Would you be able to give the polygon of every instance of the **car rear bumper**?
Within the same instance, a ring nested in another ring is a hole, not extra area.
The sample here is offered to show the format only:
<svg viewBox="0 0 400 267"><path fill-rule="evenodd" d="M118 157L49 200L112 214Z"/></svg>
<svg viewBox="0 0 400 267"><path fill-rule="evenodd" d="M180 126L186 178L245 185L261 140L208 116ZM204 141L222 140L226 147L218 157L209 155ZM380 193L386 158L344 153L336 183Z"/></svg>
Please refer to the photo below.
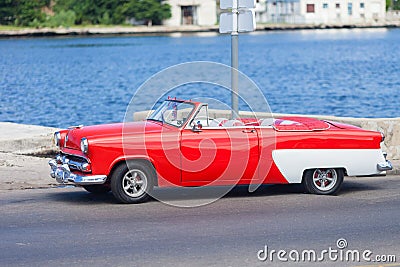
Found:
<svg viewBox="0 0 400 267"><path fill-rule="evenodd" d="M64 184L70 182L79 185L86 185L103 184L107 181L107 176L105 175L90 175L84 176L72 173L68 165L68 164L63 163L65 164L59 163L53 159L48 162L50 166L51 170L50 171L50 175L51 177L56 179L57 182Z"/></svg>
<svg viewBox="0 0 400 267"><path fill-rule="evenodd" d="M380 171L388 171L393 169L391 162L388 160L385 161L387 162L379 163L377 165L377 169Z"/></svg>

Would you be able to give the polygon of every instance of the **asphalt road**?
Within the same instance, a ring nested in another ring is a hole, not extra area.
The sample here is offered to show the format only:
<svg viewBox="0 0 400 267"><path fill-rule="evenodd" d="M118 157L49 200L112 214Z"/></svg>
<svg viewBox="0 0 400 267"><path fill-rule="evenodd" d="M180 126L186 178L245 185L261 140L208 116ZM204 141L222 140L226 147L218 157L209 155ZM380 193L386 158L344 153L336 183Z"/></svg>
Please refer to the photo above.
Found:
<svg viewBox="0 0 400 267"><path fill-rule="evenodd" d="M195 208L178 208L154 201L138 205L125 205L117 204L111 194L99 197L88 193L79 188L64 188L0 191L0 266L258 266L289 265L310 266L309 262L294 263L291 259L288 263L280 262L273 253L273 260L260 261L257 256L258 252L268 245L268 251L275 250L296 251L313 250L321 255L322 250L332 248L338 251L357 250L361 253L366 250L372 251L371 259L377 255L395 255L398 264L387 262L382 266L400 266L400 175L386 177L346 178L343 189L338 196L320 196L303 194L297 186L265 186L250 194L245 187L237 187L223 198L211 204ZM201 189L163 189L155 193L179 204L202 200ZM373 262L331 261L327 254L323 254L325 260L319 263L328 266L364 266ZM339 238L347 239L347 247L339 250L336 243Z"/></svg>

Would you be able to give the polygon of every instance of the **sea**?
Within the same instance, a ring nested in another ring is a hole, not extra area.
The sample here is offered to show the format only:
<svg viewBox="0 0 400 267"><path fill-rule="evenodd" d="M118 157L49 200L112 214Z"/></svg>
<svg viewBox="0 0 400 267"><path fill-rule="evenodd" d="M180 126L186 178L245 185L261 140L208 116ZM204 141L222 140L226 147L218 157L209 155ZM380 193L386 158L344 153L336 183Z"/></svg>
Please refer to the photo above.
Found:
<svg viewBox="0 0 400 267"><path fill-rule="evenodd" d="M231 66L231 36L214 33L194 34L175 34L159 36L112 36L29 38L0 39L0 121L58 127L83 124L88 125L123 121L128 105L134 102L137 110L147 109L150 103L159 102L165 95L157 93L158 88L140 93L140 101L131 101L137 95L138 89L151 78L176 65L191 62L212 62ZM337 29L258 32L239 35L239 72L254 83L265 99L270 110L275 113L326 115L367 118L400 117L400 29L377 28L373 29ZM204 89L203 85L194 83L184 90L170 91L172 97L183 98L192 98L204 92L208 98L213 97L213 89ZM218 100L230 105L231 98L229 90L221 94L215 90ZM248 90L245 94L253 94Z"/></svg>

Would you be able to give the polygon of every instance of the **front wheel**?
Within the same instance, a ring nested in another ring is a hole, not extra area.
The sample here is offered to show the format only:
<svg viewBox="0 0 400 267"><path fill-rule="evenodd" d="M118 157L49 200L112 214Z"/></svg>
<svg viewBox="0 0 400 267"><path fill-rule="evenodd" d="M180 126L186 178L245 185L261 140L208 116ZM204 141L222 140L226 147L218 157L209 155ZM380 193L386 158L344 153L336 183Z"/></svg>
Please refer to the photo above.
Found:
<svg viewBox="0 0 400 267"><path fill-rule="evenodd" d="M148 166L148 165L138 161L139 162L129 162L119 165L114 171L111 178L111 190L115 198L122 203L131 204L141 203L146 201L150 198L150 194L154 186L155 175L153 169Z"/></svg>
<svg viewBox="0 0 400 267"><path fill-rule="evenodd" d="M326 168L317 169L313 169L305 171L302 182L307 192L315 194L324 195L330 195L338 193L341 188L343 181L344 176L344 172L342 169Z"/></svg>

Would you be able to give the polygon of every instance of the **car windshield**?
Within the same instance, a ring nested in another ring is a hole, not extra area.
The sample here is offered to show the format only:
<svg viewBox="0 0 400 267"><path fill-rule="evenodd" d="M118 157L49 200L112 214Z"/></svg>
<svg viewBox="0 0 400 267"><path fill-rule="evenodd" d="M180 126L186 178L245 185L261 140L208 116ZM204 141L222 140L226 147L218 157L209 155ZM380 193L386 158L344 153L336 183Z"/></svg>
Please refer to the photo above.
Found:
<svg viewBox="0 0 400 267"><path fill-rule="evenodd" d="M179 127L185 123L192 112L194 108L194 104L172 100L166 100L146 119L149 120L158 121Z"/></svg>

